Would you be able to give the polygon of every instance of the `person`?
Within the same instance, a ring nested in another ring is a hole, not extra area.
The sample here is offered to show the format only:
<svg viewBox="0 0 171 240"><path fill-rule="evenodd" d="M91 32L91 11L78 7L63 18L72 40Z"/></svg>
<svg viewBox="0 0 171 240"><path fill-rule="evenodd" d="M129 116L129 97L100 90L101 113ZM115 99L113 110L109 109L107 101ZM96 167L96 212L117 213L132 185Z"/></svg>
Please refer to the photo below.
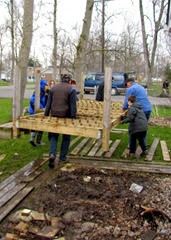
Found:
<svg viewBox="0 0 171 240"><path fill-rule="evenodd" d="M41 131L37 131L31 130L30 141L31 145L33 146L44 145L41 142L43 134L43 132ZM40 109L41 109L45 108L46 102L46 96L45 98L46 90L46 86L48 85L46 80L42 79L40 81ZM35 93L34 91L30 99L30 102L28 111L30 115L33 115L35 112Z"/></svg>
<svg viewBox="0 0 171 240"><path fill-rule="evenodd" d="M51 115L53 117L66 118L64 117L71 118L76 118L76 114L77 110L76 105L76 89L70 84L72 79L72 75L70 74L63 74L61 79L62 81L54 86L50 91L47 104L46 106L44 115L47 116ZM57 150L57 146L59 134L57 133L49 133L50 146L49 153L49 166L50 168L54 168L54 163L56 158ZM67 160L66 156L69 148L70 142L70 135L66 134L63 134L62 142L60 152L59 161L63 162L63 163L67 162Z"/></svg>
<svg viewBox="0 0 171 240"><path fill-rule="evenodd" d="M136 97L132 95L128 97L128 107L129 105L128 112L126 118L121 121L122 125L124 123L129 123L129 137L130 143L129 141L130 151L130 156L134 157L135 156L136 146L136 141L138 140L139 143L142 150L141 156L145 155L147 153L147 149L146 144L144 140L144 138L146 135L148 126L147 119L145 115L141 105L137 102L136 101Z"/></svg>
<svg viewBox="0 0 171 240"><path fill-rule="evenodd" d="M128 97L132 95L136 97L136 99L137 103L141 104L143 110L148 121L149 119L151 114L152 108L152 106L148 98L147 93L144 87L140 85L134 81L134 78L128 78L126 82L127 86L127 89L126 94L123 105L123 111L127 110L128 108Z"/></svg>
<svg viewBox="0 0 171 240"><path fill-rule="evenodd" d="M104 81L102 81L99 86L97 92L96 97L96 101L104 101Z"/></svg>
<svg viewBox="0 0 171 240"><path fill-rule="evenodd" d="M52 79L49 83L47 89L46 87L45 100L45 105L47 102L50 90L51 89L55 86L55 81L53 80Z"/></svg>
<svg viewBox="0 0 171 240"><path fill-rule="evenodd" d="M162 85L163 91L163 96L164 96L168 97L169 95L169 86L170 84L168 80L166 78L163 82L163 87Z"/></svg>

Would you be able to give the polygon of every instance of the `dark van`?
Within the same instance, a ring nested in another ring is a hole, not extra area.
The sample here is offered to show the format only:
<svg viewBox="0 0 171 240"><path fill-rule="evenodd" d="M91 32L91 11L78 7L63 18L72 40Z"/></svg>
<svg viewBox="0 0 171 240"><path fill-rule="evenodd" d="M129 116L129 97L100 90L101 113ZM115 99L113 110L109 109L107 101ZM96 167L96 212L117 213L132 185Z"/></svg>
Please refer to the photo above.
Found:
<svg viewBox="0 0 171 240"><path fill-rule="evenodd" d="M93 92L97 90L96 89L104 79L104 73L97 72L93 72L86 75L84 82L84 92L87 93ZM112 75L112 89L111 93L112 95L116 95L122 93L124 93L126 90L125 86L126 86L125 82L128 77L127 73L119 72L113 72Z"/></svg>

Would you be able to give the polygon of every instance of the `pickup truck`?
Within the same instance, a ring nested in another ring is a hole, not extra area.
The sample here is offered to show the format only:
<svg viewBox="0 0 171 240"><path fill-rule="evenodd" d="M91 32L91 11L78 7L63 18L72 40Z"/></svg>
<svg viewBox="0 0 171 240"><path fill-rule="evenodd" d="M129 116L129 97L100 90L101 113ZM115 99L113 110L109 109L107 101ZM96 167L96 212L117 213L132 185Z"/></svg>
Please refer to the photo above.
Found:
<svg viewBox="0 0 171 240"><path fill-rule="evenodd" d="M121 72L113 72L112 75L112 80L111 78L112 83L112 87L111 94L113 95L117 95L121 93L125 93L126 89L126 83L125 85L126 80L128 77L127 73ZM84 82L84 92L87 93L93 92L97 90L96 89L104 79L104 73L100 72L93 72L86 75Z"/></svg>

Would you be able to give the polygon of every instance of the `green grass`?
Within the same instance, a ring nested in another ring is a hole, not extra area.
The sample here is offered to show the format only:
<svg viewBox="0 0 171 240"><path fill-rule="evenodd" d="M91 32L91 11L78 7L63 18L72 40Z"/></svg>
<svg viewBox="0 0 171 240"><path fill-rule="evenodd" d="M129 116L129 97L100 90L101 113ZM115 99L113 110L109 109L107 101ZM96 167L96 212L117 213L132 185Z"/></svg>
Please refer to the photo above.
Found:
<svg viewBox="0 0 171 240"><path fill-rule="evenodd" d="M0 182L25 165L31 161L42 157L43 153L48 153L49 147L49 143L47 133L43 133L43 141L47 144L44 146L32 147L29 142L30 134L24 134L22 133L21 137L17 139L3 140L0 139L0 156L5 153L5 158L0 161L0 170L3 174L0 177ZM171 150L171 137L170 139L171 132L171 128L165 127L149 126L148 132L147 143L150 147L156 137L166 141L169 150ZM11 117L12 101L11 99L0 99L0 123L3 123L11 121ZM124 150L128 144L128 134L116 134L111 133L111 139L113 140L117 139L121 139L121 143L117 149L115 155L115 159L119 159ZM160 117L164 116L165 117L171 116L171 108L167 108L159 107L157 111L153 108L152 116L159 114ZM157 153L155 154L155 158L159 163L162 158L162 154L160 144L157 149ZM120 125L119 124L118 128L128 128L127 124ZM24 106L28 106L28 100L24 100ZM59 144L61 142L59 138ZM47 167L47 164L44 166Z"/></svg>
<svg viewBox="0 0 171 240"><path fill-rule="evenodd" d="M151 116L153 117L157 117L155 116L160 117L171 117L171 107L157 107L153 106L152 112Z"/></svg>
<svg viewBox="0 0 171 240"><path fill-rule="evenodd" d="M0 99L0 124L7 123L7 122L11 122L12 120L12 99ZM28 106L29 102L29 100L24 100L24 107L27 106Z"/></svg>
<svg viewBox="0 0 171 240"><path fill-rule="evenodd" d="M43 137L43 143L44 141L47 145L43 146L33 147L29 142L30 134L22 134L20 138L16 139L2 140L0 140L0 156L5 153L5 157L4 159L0 161L0 172L4 172L3 173L0 177L0 181L4 180L6 178L31 161L42 157L43 153L48 153L48 143L47 132Z"/></svg>
<svg viewBox="0 0 171 240"><path fill-rule="evenodd" d="M167 144L169 150L171 151L171 137L170 139L171 133L171 128L167 127L149 126L148 130L147 139L147 145L150 146L151 146L155 138L160 138L160 140L165 140ZM111 132L111 138L112 140L121 139L121 143L117 149L115 153L115 157L116 159L120 159L120 157L127 146L129 141L129 137L128 134L112 134ZM159 162L161 161L163 162L162 152L161 150L160 143L158 147L157 146L157 151L155 154L155 161ZM121 125L121 123L118 128L126 128L127 130L128 124L125 124ZM141 159L144 160L144 158Z"/></svg>
<svg viewBox="0 0 171 240"><path fill-rule="evenodd" d="M159 96L162 92L162 82L153 82L152 87L149 89L147 89L148 95L151 96ZM170 96L171 94L171 83L169 88L170 90Z"/></svg>
<svg viewBox="0 0 171 240"><path fill-rule="evenodd" d="M9 82L1 81L0 82L0 86L9 86L10 85Z"/></svg>

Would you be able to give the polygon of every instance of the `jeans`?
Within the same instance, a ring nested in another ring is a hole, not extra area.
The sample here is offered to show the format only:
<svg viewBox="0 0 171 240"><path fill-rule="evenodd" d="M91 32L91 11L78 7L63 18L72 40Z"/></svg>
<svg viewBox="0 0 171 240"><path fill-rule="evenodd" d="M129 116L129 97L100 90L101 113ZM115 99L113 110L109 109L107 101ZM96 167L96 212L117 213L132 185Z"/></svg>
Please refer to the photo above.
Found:
<svg viewBox="0 0 171 240"><path fill-rule="evenodd" d="M130 144L129 142L130 148L130 153L135 153L136 149L136 141L138 138L138 141L143 152L147 150L146 143L144 142L144 138L146 135L146 131L142 132L138 132L131 134L130 135Z"/></svg>
<svg viewBox="0 0 171 240"><path fill-rule="evenodd" d="M63 134L61 146L59 159L63 161L67 160L66 159L66 156L69 148L70 142L70 135ZM54 154L56 157L57 151L57 146L59 134L57 133L49 133L50 147L50 154Z"/></svg>

